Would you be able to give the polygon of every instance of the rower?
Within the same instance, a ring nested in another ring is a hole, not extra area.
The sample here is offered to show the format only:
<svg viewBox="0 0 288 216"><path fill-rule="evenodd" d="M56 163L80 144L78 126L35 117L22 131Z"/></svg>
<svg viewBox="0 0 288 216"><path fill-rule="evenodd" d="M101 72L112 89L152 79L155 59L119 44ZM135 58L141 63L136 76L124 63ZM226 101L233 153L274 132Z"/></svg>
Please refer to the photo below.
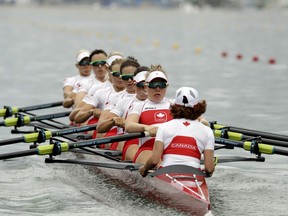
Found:
<svg viewBox="0 0 288 216"><path fill-rule="evenodd" d="M148 98L144 101L133 103L131 110L125 122L125 131L129 133L136 132L141 132L148 131L155 136L158 126L165 122L172 120L169 109L170 105L170 101L165 97L168 85L168 80L166 74L160 65L152 66L145 79L145 89L147 90ZM141 138L139 141L139 149L134 157L133 162L144 164L152 154L153 147L154 143L154 138Z"/></svg>
<svg viewBox="0 0 288 216"><path fill-rule="evenodd" d="M76 99L75 99L77 102L76 110L75 108L71 113L69 117L72 123L73 121L74 123L75 117L81 108L82 107L86 104L86 102L90 100L89 98L93 97L93 96L98 90L103 89L112 88L112 77L108 72L108 79L102 83L103 84L97 85L96 83L89 88L89 86L88 86L85 88L80 89L78 94L76 95ZM113 61L117 59L123 59L123 55L120 52L114 51L110 53L107 59L106 64L107 69L110 73L111 69L111 66ZM90 120L93 121L89 123L93 124L97 122L94 118L94 120ZM93 67L94 70L97 70L97 66ZM90 56L94 59L92 60L96 60L94 56Z"/></svg>
<svg viewBox="0 0 288 216"><path fill-rule="evenodd" d="M106 64L107 59L107 55L105 51L101 49L97 49L93 51L92 52L89 57L90 63L92 67L94 73L94 77L89 80L86 81L81 83L81 86L76 93L74 102L76 107L80 107L78 105L89 91L91 89L100 86L104 83L105 84L110 84L106 82L108 78L108 71L109 73L107 62ZM102 86L104 87L100 87L100 88L104 88L108 86Z"/></svg>
<svg viewBox="0 0 288 216"><path fill-rule="evenodd" d="M110 118L109 116L110 114L110 110L116 108L116 110L119 106L119 104L122 104L124 100L130 100L134 98L135 98L135 91L136 87L133 78L134 78L134 74L137 69L140 65L137 60L133 57L129 56L121 65L120 70L119 70L121 78L123 81L125 88L125 90L119 94L113 96L113 94L109 99L109 103L101 114L99 121L100 122L104 121ZM116 135L117 134L121 134L124 132L121 128L113 127L105 134L101 133L97 133L97 138ZM117 149L118 143L113 143L112 148L113 149ZM111 146L107 145L106 148L110 147ZM121 146L120 149L122 149Z"/></svg>
<svg viewBox="0 0 288 216"><path fill-rule="evenodd" d="M159 125L156 136L152 155L148 160L143 167L140 168L140 173L142 176L146 176L148 171L149 170L157 166L163 157L161 167L173 165L187 165L195 168L200 169L200 161L202 153L204 153L204 170L207 176L211 176L214 171L214 138L213 131L208 127L201 123L198 118L204 113L205 113L207 104L205 100L199 100L199 96L197 91L193 88L183 87L176 91L175 102L172 104L170 109L173 120Z"/></svg>
<svg viewBox="0 0 288 216"><path fill-rule="evenodd" d="M110 73L111 78L112 82L112 87L110 88L104 88L97 91L90 97L85 98L85 104L78 111L75 117L75 122L79 124L79 123L83 123L93 116L98 119L101 113L105 106L109 104L110 97L124 90L125 87L121 78L119 74L114 73ZM120 66L124 60L122 59L117 59L112 62L111 66L110 66L112 71L119 71L120 67Z"/></svg>
<svg viewBox="0 0 288 216"><path fill-rule="evenodd" d="M109 111L108 115L97 125L97 132L101 133L105 133L115 126L118 127L117 135L123 134L123 130L120 128L124 128L125 124L125 120L128 114L129 108L132 108L132 103L145 100L147 99L147 93L144 87L145 85L145 76L148 72L149 68L145 66L141 66L136 69L133 80L136 87L136 94L132 97L127 97L121 101ZM128 144L133 142L125 141L125 153L123 152L123 159L127 160L131 160L134 158L125 158L125 154L128 148L130 147L130 150L127 152L134 151L131 149L136 149L135 154L138 149L138 143L133 147ZM124 142L120 142L115 144L110 147L111 150L123 150ZM129 157L129 152L128 155Z"/></svg>
<svg viewBox="0 0 288 216"><path fill-rule="evenodd" d="M64 79L63 84L63 91L65 102L63 105L65 107L71 107L73 104L74 97L72 92L75 91L80 88L81 83L85 80L91 79L91 68L89 58L90 54L91 53L87 50L82 49L81 51L80 49L76 56L76 63L75 65L78 70L79 74L75 76L69 77Z"/></svg>

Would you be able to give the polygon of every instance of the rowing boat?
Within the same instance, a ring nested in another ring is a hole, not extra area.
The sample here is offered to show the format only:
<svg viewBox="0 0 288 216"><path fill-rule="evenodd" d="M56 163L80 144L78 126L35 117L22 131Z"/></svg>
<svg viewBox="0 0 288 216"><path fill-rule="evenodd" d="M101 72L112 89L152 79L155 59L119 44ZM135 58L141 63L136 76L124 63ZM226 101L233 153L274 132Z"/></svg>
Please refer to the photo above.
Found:
<svg viewBox="0 0 288 216"><path fill-rule="evenodd" d="M183 165L170 166L159 169L144 178L137 172L133 172L132 170L138 170L140 166L139 164L126 163L122 162L109 162L104 158L89 154L77 153L76 155L78 159L81 158L81 161L86 161L90 165L96 165L98 166L89 167L89 170L98 173L100 172L108 178L112 180L117 184L152 201L156 202L167 207L176 209L191 215L207 215L210 211L210 201L208 188L205 180L205 176L203 172L195 168ZM110 169L102 168L98 165L102 163L107 165L107 163L115 166L118 165L119 169ZM115 155L119 155L119 151L104 150L104 154ZM103 150L99 151L103 154ZM123 169L119 170L121 166ZM82 160L84 156L85 160Z"/></svg>

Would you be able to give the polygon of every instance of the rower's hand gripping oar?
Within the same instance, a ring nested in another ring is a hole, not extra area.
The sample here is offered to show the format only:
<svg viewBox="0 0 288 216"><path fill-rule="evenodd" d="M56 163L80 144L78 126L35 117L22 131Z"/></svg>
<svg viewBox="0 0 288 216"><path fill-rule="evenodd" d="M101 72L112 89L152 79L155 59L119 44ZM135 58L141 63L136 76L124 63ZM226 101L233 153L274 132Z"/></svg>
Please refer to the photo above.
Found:
<svg viewBox="0 0 288 216"><path fill-rule="evenodd" d="M0 122L0 126L10 127L11 126L15 126L20 127L25 125L31 122L36 121L47 120L56 118L60 118L64 117L69 116L69 115L71 111L67 111L65 112L57 113L44 115L40 116L28 116L18 115L20 116L13 118L15 117L5 119L5 120Z"/></svg>
<svg viewBox="0 0 288 216"><path fill-rule="evenodd" d="M0 146L1 146L18 143L22 142L25 143L30 143L35 142L40 143L44 142L49 139L56 136L61 136L70 134L79 133L87 131L95 130L97 125L98 124L93 124L95 125L90 125L78 127L68 128L70 129L65 129L57 131L41 130L40 131L24 135L25 136L10 139L2 140L0 142Z"/></svg>
<svg viewBox="0 0 288 216"><path fill-rule="evenodd" d="M142 137L149 136L149 132L141 132L139 133L133 133L115 136L101 138L78 142L71 143L63 142L62 143L58 142L54 144L49 145L39 146L33 149L22 151L3 154L0 155L0 160L25 156L34 155L50 155L48 154L58 155L71 149L79 148L84 147L89 147L89 146L105 144L114 142L118 142Z"/></svg>

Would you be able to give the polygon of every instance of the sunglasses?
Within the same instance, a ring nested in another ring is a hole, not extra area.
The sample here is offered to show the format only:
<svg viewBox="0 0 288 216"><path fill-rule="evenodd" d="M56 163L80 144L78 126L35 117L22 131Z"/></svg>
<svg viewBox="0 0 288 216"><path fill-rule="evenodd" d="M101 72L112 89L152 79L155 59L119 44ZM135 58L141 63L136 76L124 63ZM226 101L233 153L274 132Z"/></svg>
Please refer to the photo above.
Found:
<svg viewBox="0 0 288 216"><path fill-rule="evenodd" d="M144 88L145 84L145 81L141 81L143 82L136 83L136 86L139 88Z"/></svg>
<svg viewBox="0 0 288 216"><path fill-rule="evenodd" d="M90 62L87 58L87 60L82 61L77 64L80 66L90 66Z"/></svg>
<svg viewBox="0 0 288 216"><path fill-rule="evenodd" d="M128 81L129 79L133 80L134 76L133 74L124 74L126 75L121 75L122 80Z"/></svg>
<svg viewBox="0 0 288 216"><path fill-rule="evenodd" d="M120 77L121 75L121 73L117 71L113 71L109 73L113 74L111 75L115 77Z"/></svg>
<svg viewBox="0 0 288 216"><path fill-rule="evenodd" d="M107 63L106 62L105 60L100 60L102 61L97 61L91 62L91 66L92 65L95 67L97 67L101 65L102 66L103 66Z"/></svg>
<svg viewBox="0 0 288 216"><path fill-rule="evenodd" d="M168 85L168 83L166 82L150 82L149 84L148 82L148 87L152 89L156 89L158 87L161 89L165 89Z"/></svg>

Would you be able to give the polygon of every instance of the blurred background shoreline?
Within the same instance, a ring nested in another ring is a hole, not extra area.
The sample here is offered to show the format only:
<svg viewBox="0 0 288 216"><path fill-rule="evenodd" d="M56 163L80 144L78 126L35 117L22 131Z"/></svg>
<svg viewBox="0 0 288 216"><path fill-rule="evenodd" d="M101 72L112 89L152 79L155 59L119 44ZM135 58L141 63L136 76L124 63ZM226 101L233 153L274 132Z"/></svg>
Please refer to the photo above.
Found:
<svg viewBox="0 0 288 216"><path fill-rule="evenodd" d="M240 10L251 9L261 10L266 9L283 9L288 10L288 0L0 0L0 6L7 5L13 6L28 5L33 5L37 6L46 5L73 5L90 5L94 7L119 8L123 7L146 8L152 8L175 9L183 9L187 11L195 11L215 8Z"/></svg>

